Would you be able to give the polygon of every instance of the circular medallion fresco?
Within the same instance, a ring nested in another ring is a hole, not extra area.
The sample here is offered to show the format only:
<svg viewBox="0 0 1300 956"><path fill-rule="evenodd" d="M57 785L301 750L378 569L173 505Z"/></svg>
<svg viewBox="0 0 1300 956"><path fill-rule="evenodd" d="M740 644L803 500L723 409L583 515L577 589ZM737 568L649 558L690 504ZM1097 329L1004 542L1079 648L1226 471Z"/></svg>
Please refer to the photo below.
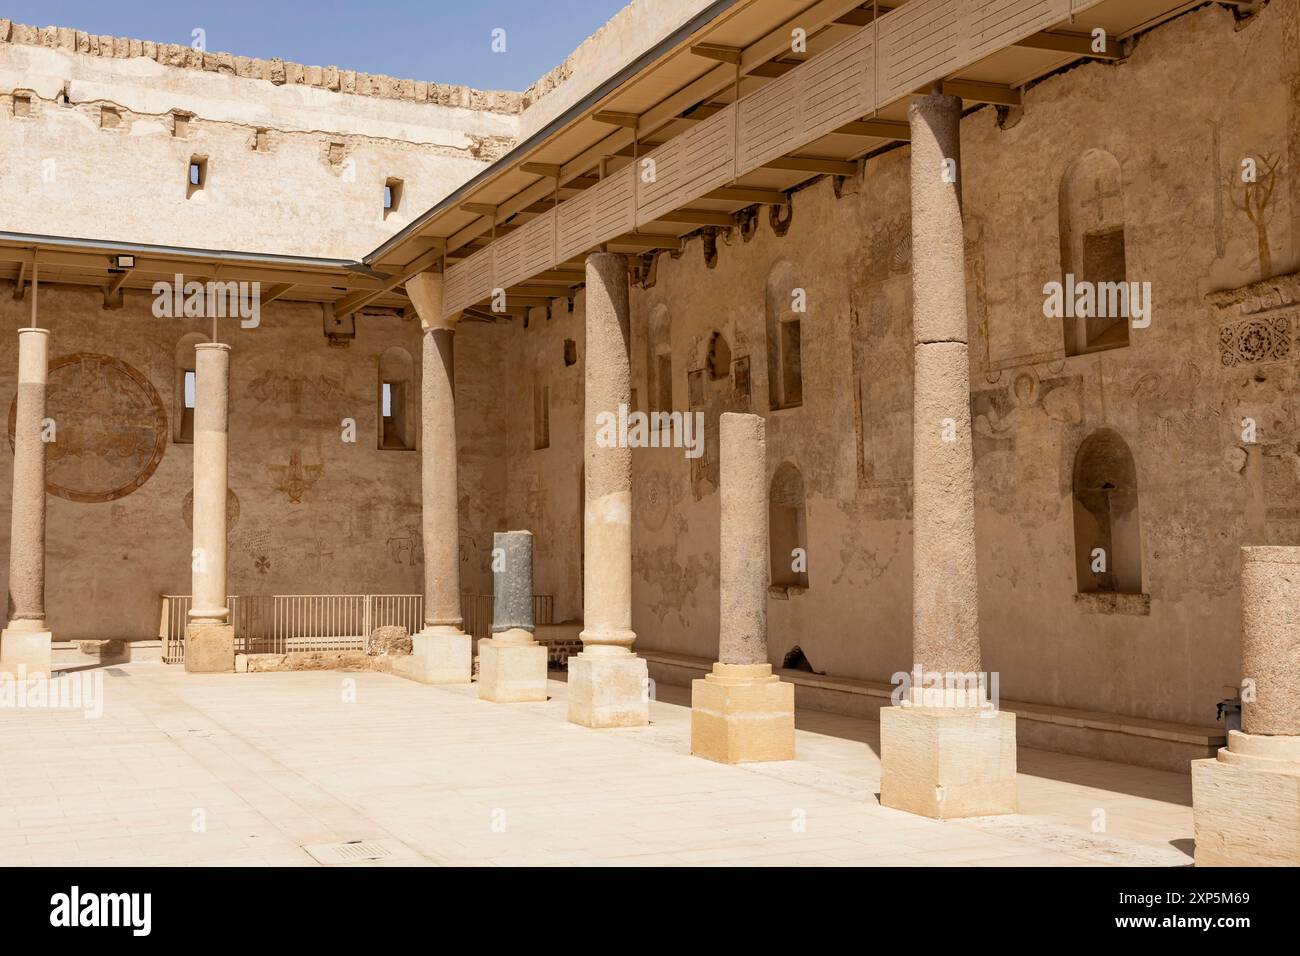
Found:
<svg viewBox="0 0 1300 956"><path fill-rule="evenodd" d="M141 372L121 360L106 355L82 352L51 360L49 367L46 417L54 421L55 439L46 446L47 492L76 502L104 502L119 499L138 489L151 477L163 457L168 439L168 417L159 393ZM16 424L16 396L8 414L9 438L12 449Z"/></svg>

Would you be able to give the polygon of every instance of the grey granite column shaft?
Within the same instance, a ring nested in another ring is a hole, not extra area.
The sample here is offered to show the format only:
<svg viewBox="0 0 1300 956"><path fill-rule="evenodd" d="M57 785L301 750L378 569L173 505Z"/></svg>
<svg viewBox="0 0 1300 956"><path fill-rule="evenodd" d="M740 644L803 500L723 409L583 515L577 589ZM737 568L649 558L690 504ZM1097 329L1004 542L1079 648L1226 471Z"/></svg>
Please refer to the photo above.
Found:
<svg viewBox="0 0 1300 956"><path fill-rule="evenodd" d="M495 532L493 553L494 571L494 607L492 629L493 640L504 641L513 638L531 641L535 627L533 611L533 534L528 531Z"/></svg>

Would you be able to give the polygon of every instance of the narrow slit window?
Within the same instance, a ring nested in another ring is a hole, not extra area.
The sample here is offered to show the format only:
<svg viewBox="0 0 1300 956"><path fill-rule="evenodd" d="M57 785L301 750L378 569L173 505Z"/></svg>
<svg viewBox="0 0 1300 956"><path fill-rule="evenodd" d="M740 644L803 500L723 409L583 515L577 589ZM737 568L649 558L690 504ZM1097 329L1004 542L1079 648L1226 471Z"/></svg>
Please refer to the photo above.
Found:
<svg viewBox="0 0 1300 956"><path fill-rule="evenodd" d="M194 420L196 404L196 371L187 369L184 373L183 388L183 401L180 440L184 442L192 443L194 439Z"/></svg>
<svg viewBox="0 0 1300 956"><path fill-rule="evenodd" d="M385 183L383 190L383 213L385 217L399 209L401 203L403 184L402 180L394 178L388 178Z"/></svg>

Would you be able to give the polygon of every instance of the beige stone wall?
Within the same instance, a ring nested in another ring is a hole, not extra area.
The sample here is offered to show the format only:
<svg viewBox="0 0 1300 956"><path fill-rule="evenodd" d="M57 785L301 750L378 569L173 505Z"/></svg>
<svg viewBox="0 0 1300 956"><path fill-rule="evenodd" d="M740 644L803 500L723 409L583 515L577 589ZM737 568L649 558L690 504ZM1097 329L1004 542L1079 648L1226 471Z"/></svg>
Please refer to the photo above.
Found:
<svg viewBox="0 0 1300 956"><path fill-rule="evenodd" d="M511 147L518 129L518 94L489 94L431 84L406 81L364 77L366 95L358 92L357 79L290 64L291 80L257 60L203 69L184 65L190 49L181 47L176 58L154 43L155 58L127 43L125 56L78 51L74 30L67 44L29 42L0 20L0 188L6 200L0 227L6 231L334 258L360 258ZM208 181L203 189L189 196L188 164L194 156L206 157ZM398 209L384 216L383 187L390 177L404 182ZM175 136L175 112L192 115L185 135Z"/></svg>
<svg viewBox="0 0 1300 956"><path fill-rule="evenodd" d="M320 307L278 302L265 308L258 329L225 329L222 339L231 343L229 590L234 594L309 593L421 593L419 451L378 450L378 356L389 347L405 348L414 359L415 379L410 390L414 435L419 435L419 328L417 320L363 315L350 347L331 347L323 334ZM203 333L204 321L154 318L147 295L128 294L123 310L104 313L96 291L44 288L40 292L41 324L51 329L49 416L55 420L57 441L50 445L47 547L47 609L55 639L148 639L157 635L160 593L189 594L191 529L187 526L193 446L174 442L176 346L184 336ZM500 447L483 434L474 414L460 415L461 580L464 589L490 592L489 557L492 525L502 506L493 484L499 483ZM458 400L493 417L492 381L500 347L494 326L468 324L457 335ZM15 394L16 328L28 322L29 301L14 302L7 282L0 291L0 317L9 332L0 338L0 391L9 407ZM0 495L0 540L8 540L10 499ZM344 418L356 419L356 443L344 443L341 425ZM3 443L5 486L12 464L12 445Z"/></svg>
<svg viewBox="0 0 1300 956"><path fill-rule="evenodd" d="M1001 674L1002 696L1205 725L1238 668L1237 548L1249 543L1300 543L1294 387L1298 315L1289 312L1289 331L1262 352L1234 326L1221 344L1221 324L1243 320L1207 305L1206 294L1295 269L1300 257L1296 40L1300 4L1280 1L1239 32L1225 9L1205 7L1141 37L1126 63L1082 65L1030 88L1019 123L999 130L994 109L975 111L962 124L984 666ZM669 317L675 410L705 410L712 450L721 411L751 409L768 415L769 476L785 461L798 466L806 489L809 589L772 595L769 646L774 664L797 643L820 672L879 680L910 666L911 280L907 153L904 147L875 158L838 200L828 179L795 194L793 225L776 237L764 211L753 239L718 240L716 268L708 268L699 238L678 259L660 256L653 287L633 294L633 370L639 405L646 408L655 336ZM717 645L718 496L711 458L694 465L677 450L646 450L634 455L634 625L641 646L714 657ZM1043 318L1043 283L1062 278L1058 226L1061 183L1071 163L1092 147L1110 151L1121 170L1128 279L1153 283L1154 320L1122 349L1066 358L1060 321ZM1142 589L1150 598L1149 614L1118 613L1100 601L1077 601L1072 483L1075 452L1099 428L1118 432L1134 456L1139 490ZM802 317L803 405L768 413L765 278L783 260L808 294L808 313ZM550 517L576 496L571 476L537 464L509 484L510 517L539 515L538 549L573 549L576 534ZM578 450L581 395L549 352L557 332L516 330L512 368L536 356L552 377L551 440ZM1280 160L1260 229L1241 209L1240 161L1247 156ZM690 386L690 372L704 369L713 332L724 335L734 360L750 359L748 392L731 376ZM511 402L511 436L529 422L531 402ZM1238 422L1248 414L1259 422L1259 443L1244 445ZM556 602L579 600L577 581L568 575ZM554 558L538 560L539 580Z"/></svg>
<svg viewBox="0 0 1300 956"><path fill-rule="evenodd" d="M585 366L584 292L574 301L557 300L549 315L544 307L531 310L527 329L518 318L510 327L502 392L507 453L506 524L509 529L531 530L534 535L534 592L554 596L554 621L582 620L583 410L583 378ZM543 398L535 393L541 387L549 387L548 446L536 448L535 404ZM565 365L565 341L572 342L574 365Z"/></svg>

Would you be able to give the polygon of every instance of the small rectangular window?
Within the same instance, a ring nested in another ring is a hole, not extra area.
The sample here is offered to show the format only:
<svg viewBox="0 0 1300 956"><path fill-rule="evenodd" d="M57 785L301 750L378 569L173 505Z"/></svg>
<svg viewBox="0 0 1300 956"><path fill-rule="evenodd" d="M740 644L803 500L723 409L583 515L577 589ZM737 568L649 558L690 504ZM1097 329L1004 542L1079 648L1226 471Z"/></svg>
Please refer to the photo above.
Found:
<svg viewBox="0 0 1300 956"><path fill-rule="evenodd" d="M194 443L194 424L196 401L196 372L192 370L187 370L183 372L182 393L182 405L179 430L176 439L177 443Z"/></svg>
<svg viewBox="0 0 1300 956"><path fill-rule="evenodd" d="M388 178L385 183L383 193L383 213L385 217L399 209L401 203L403 184L402 180L394 178Z"/></svg>
<svg viewBox="0 0 1300 956"><path fill-rule="evenodd" d="M387 419L392 417L392 383L384 382L382 385L382 417Z"/></svg>
<svg viewBox="0 0 1300 956"><path fill-rule="evenodd" d="M206 185L207 175L207 157L195 156L189 161L187 183L187 198L192 196L197 192L203 190Z"/></svg>

